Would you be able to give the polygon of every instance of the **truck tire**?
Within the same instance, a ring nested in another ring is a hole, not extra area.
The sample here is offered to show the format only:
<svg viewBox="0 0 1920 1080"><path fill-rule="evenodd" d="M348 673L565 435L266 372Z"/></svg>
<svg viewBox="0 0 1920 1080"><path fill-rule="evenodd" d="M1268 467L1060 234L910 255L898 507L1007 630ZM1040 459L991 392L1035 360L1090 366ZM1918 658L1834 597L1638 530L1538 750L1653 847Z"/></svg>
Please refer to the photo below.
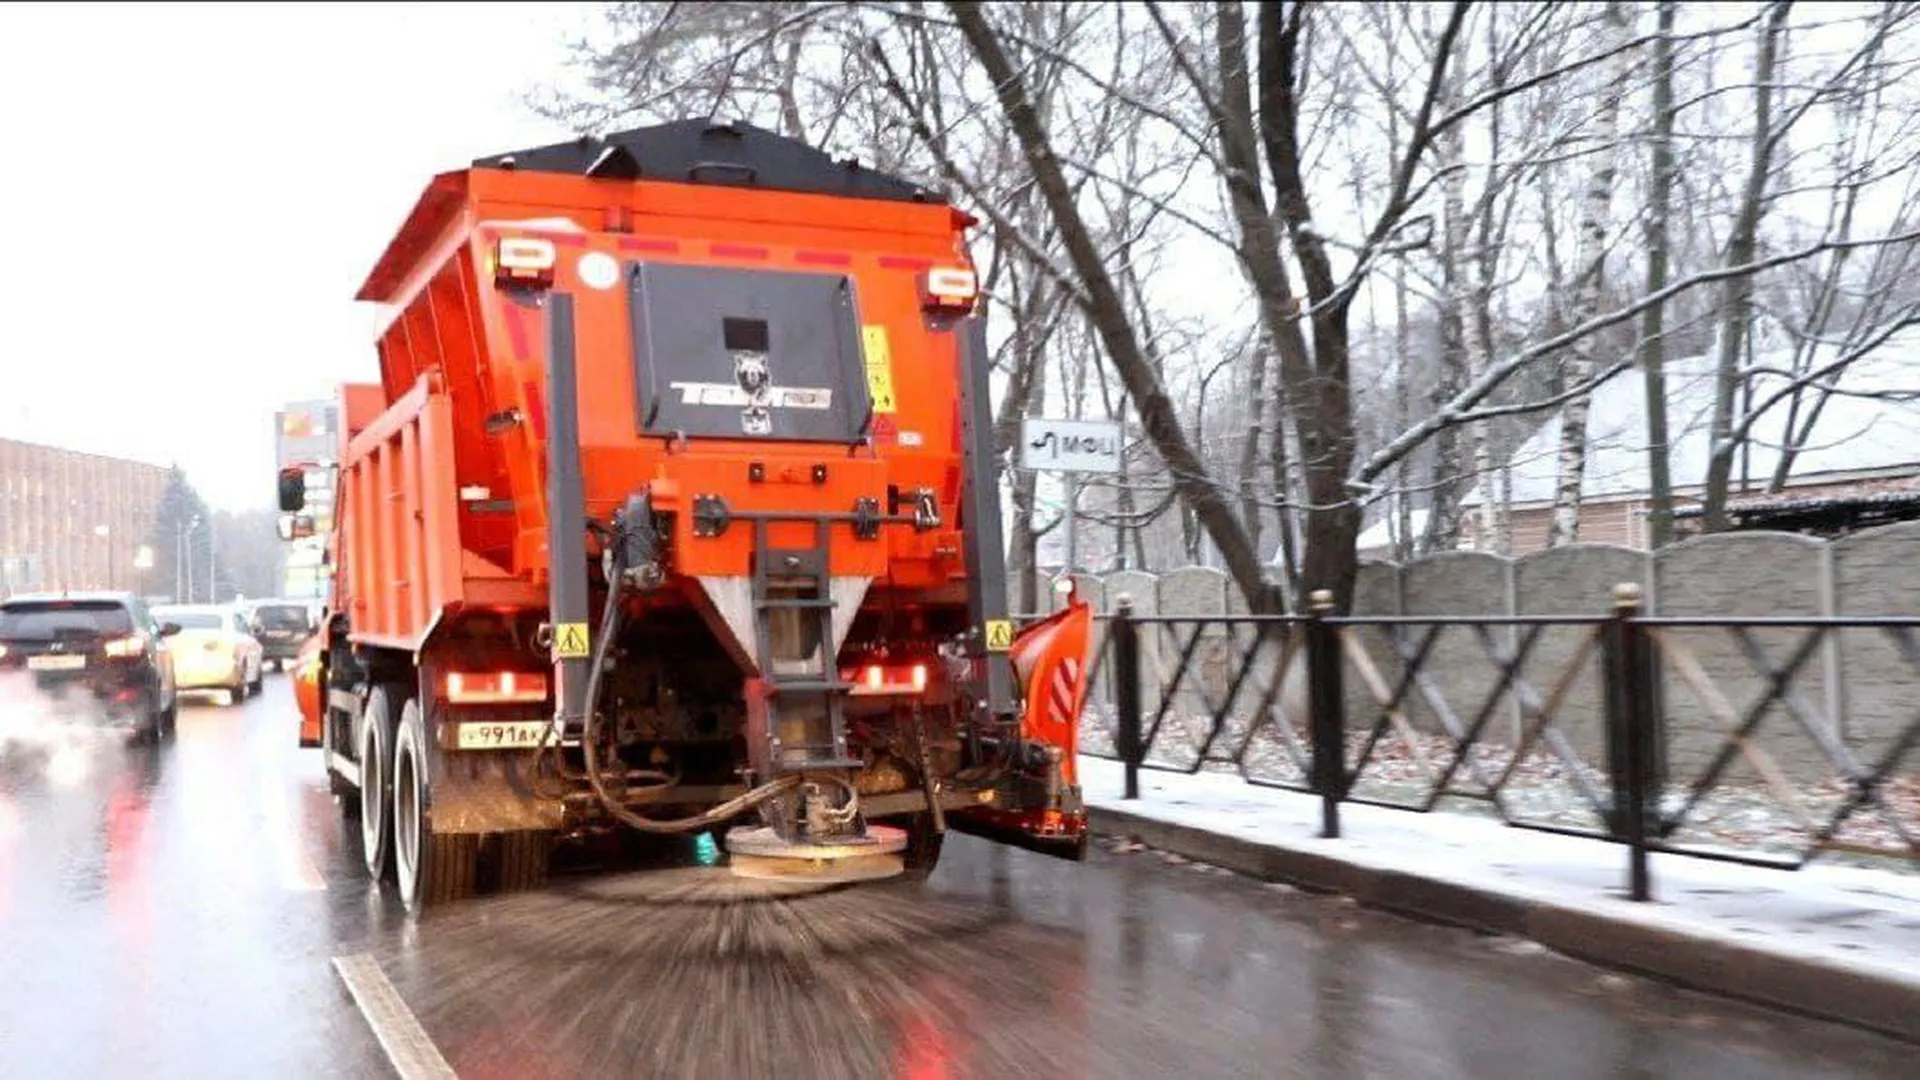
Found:
<svg viewBox="0 0 1920 1080"><path fill-rule="evenodd" d="M394 864L390 808L394 731L392 696L385 686L373 690L367 701L360 728L357 750L360 768L359 809L363 852L369 877L377 882L394 880Z"/></svg>
<svg viewBox="0 0 1920 1080"><path fill-rule="evenodd" d="M404 704L394 741L391 810L396 884L405 910L415 914L428 907L461 899L475 892L480 836L476 834L436 834L432 828L431 791L435 768L434 749L427 739L421 708L416 698Z"/></svg>
<svg viewBox="0 0 1920 1080"><path fill-rule="evenodd" d="M156 730L160 741L172 741L175 737L177 727L178 707L178 697L177 692L159 712L156 718Z"/></svg>

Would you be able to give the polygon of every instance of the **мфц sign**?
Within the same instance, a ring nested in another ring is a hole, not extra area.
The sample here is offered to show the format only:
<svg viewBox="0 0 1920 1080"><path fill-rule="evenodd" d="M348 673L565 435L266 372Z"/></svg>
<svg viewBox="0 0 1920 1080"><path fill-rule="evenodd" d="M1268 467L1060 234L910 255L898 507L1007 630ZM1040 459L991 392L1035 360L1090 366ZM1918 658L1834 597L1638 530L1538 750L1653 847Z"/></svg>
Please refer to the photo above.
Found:
<svg viewBox="0 0 1920 1080"><path fill-rule="evenodd" d="M1027 418L1022 420L1020 466L1028 469L1085 473L1117 473L1121 467L1122 431L1120 424L1110 421L1082 421Z"/></svg>

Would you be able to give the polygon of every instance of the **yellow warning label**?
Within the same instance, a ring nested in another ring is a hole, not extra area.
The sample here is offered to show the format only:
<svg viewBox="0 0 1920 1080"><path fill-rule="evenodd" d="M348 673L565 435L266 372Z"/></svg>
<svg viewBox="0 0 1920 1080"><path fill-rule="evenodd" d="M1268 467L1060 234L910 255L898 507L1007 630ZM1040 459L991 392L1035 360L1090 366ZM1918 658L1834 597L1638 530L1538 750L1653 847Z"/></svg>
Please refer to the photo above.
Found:
<svg viewBox="0 0 1920 1080"><path fill-rule="evenodd" d="M989 651L1000 652L1008 651L1013 643L1014 627L1011 620L999 619L990 619L985 622L986 647Z"/></svg>
<svg viewBox="0 0 1920 1080"><path fill-rule="evenodd" d="M588 631L586 623L562 623L554 626L553 645L554 656L559 659L575 659L588 658L591 654Z"/></svg>
<svg viewBox="0 0 1920 1080"><path fill-rule="evenodd" d="M862 327L866 378L873 410L877 414L891 414L896 412L896 402L891 375L890 350L885 325L871 324Z"/></svg>

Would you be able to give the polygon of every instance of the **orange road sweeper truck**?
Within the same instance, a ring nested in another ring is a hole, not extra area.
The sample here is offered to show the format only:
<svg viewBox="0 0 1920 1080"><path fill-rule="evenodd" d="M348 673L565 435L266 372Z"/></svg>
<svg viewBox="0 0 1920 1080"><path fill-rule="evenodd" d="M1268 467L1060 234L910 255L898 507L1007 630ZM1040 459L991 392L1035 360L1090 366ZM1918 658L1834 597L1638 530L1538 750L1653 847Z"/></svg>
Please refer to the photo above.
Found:
<svg viewBox="0 0 1920 1080"><path fill-rule="evenodd" d="M542 881L556 845L621 830L720 837L735 874L853 881L931 869L949 826L1078 859L1087 841L1073 758L1092 616L1080 602L1017 634L1008 618L984 319L964 239L972 220L937 193L750 126L692 120L488 157L433 179L357 294L390 312L377 342L379 382L342 386L338 456L280 471L285 534L309 532L308 485L332 485L326 619L297 667L301 744L320 751L344 812L359 819L369 873L391 881L409 908Z"/></svg>

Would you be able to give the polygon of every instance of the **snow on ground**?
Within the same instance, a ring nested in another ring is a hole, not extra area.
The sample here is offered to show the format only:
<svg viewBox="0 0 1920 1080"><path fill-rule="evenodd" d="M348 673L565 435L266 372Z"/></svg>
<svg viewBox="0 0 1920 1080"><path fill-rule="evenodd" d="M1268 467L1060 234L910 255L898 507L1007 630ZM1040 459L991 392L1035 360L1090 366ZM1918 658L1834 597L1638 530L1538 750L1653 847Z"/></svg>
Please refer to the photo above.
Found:
<svg viewBox="0 0 1920 1080"><path fill-rule="evenodd" d="M1603 826L1594 801L1610 799L1607 774L1592 762L1564 759L1539 743L1506 773L1513 752L1493 739L1482 739L1448 781L1450 795L1485 791L1498 779L1502 806L1509 817L1529 824L1597 832ZM1794 859L1810 845L1803 819L1759 783L1730 774L1686 809L1671 846L1726 850L1777 860ZM1346 757L1350 768L1366 757L1353 789L1356 797L1416 807L1428 800L1437 772L1450 766L1456 743L1444 734L1420 733L1418 758L1398 733L1389 733L1368 751L1366 732L1349 732ZM1291 746L1275 723L1264 724L1249 738L1244 718L1230 717L1208 750L1203 772L1287 786L1307 786L1310 750L1304 732L1294 732ZM1900 851L1907 836L1920 835L1920 774L1891 776L1880 788L1884 808L1860 807L1843 822L1833 839L1855 851ZM1212 730L1212 718L1175 708L1165 711L1147 761L1176 769L1192 768ZM1814 825L1825 825L1848 798L1849 788L1835 776L1792 792ZM1084 751L1114 757L1112 709L1091 703L1080 731ZM1448 797L1440 806L1450 812L1493 818L1501 813L1488 799ZM1689 796L1684 781L1670 785L1662 804L1668 815L1680 815ZM1823 860L1852 861L1850 851L1823 854Z"/></svg>
<svg viewBox="0 0 1920 1080"><path fill-rule="evenodd" d="M1121 800L1123 769L1117 761L1081 755L1078 765L1087 804L1387 871L1394 870L1706 938L1724 940L1910 980L1920 992L1920 874L1816 863L1795 872L1752 867L1674 855L1652 856L1653 904L1637 904L1625 898L1628 850L1619 845L1510 827L1495 821L1454 813L1427 814L1348 804L1341 808L1342 838L1319 839L1319 801L1308 795L1253 786L1232 775L1141 770L1141 799Z"/></svg>

